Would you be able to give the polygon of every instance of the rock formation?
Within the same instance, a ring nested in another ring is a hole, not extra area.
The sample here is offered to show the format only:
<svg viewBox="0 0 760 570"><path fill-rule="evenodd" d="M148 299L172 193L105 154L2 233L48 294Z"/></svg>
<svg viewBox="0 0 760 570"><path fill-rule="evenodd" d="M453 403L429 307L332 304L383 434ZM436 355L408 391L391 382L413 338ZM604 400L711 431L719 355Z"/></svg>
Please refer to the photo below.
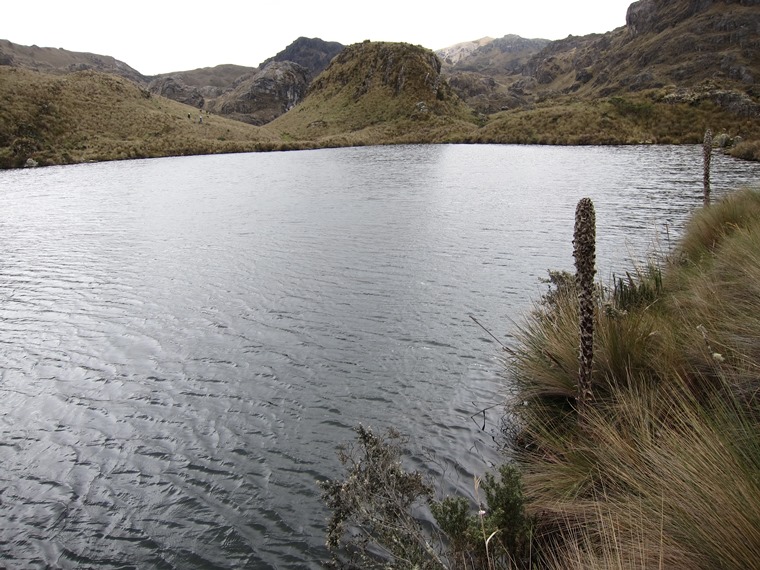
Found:
<svg viewBox="0 0 760 570"><path fill-rule="evenodd" d="M149 92L198 108L203 108L205 102L203 97L197 87L192 87L187 85L180 79L172 77L160 77L152 81L149 85Z"/></svg>
<svg viewBox="0 0 760 570"><path fill-rule="evenodd" d="M309 84L309 70L293 62L275 62L270 63L260 71L243 81L233 89L225 93L207 106L212 111L256 125L262 125L285 113L303 99Z"/></svg>

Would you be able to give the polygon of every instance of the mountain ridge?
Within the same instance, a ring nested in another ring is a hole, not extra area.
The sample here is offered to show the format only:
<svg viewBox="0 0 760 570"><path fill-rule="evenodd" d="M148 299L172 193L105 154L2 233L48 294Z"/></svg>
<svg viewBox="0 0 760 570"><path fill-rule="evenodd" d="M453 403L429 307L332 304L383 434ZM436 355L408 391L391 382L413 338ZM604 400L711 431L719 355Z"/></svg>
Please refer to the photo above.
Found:
<svg viewBox="0 0 760 570"><path fill-rule="evenodd" d="M16 49L7 39L0 42L0 64L65 76L82 67L127 77L138 85L140 94L178 100L189 105L188 120L200 109L269 128L268 148L306 148L352 144L385 144L401 142L440 142L586 144L699 142L706 128L715 125L727 134L719 140L759 139L760 93L755 79L760 76L760 0L639 0L628 7L625 25L606 33L572 36L556 41L527 39L512 35L460 43L454 50L436 52L406 43L370 42L345 46L315 38L300 38L256 69L229 65L147 77L114 58L47 48ZM16 150L35 146L13 143L19 137L26 139L9 110L0 108L0 145L10 145L13 165L23 158ZM307 67L287 59L300 59Z"/></svg>

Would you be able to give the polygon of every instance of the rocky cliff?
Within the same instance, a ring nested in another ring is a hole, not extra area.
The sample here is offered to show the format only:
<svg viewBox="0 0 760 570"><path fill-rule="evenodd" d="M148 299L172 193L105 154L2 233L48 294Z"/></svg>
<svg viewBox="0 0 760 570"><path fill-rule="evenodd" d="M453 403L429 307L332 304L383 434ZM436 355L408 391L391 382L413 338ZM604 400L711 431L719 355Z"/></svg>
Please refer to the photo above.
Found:
<svg viewBox="0 0 760 570"><path fill-rule="evenodd" d="M179 78L170 76L154 79L149 85L149 91L154 94L164 97L198 108L203 108L204 104L204 98L197 87L188 86Z"/></svg>
<svg viewBox="0 0 760 570"><path fill-rule="evenodd" d="M288 61L281 62L273 61L260 70L243 79L233 88L207 103L206 108L211 111L255 125L262 125L271 121L291 109L303 99L309 84L310 71L296 63Z"/></svg>
<svg viewBox="0 0 760 570"><path fill-rule="evenodd" d="M260 67L263 68L273 62L293 62L308 70L310 80L314 78L326 68L334 57L343 50L345 46L337 42L328 42L318 38L300 37L274 56L261 63Z"/></svg>
<svg viewBox="0 0 760 570"><path fill-rule="evenodd" d="M352 133L382 131L385 140L412 142L409 137L419 136L417 129L445 129L445 123L451 127L456 121L474 122L471 111L453 92L441 73L441 62L433 52L422 47L408 44L364 41L347 47L336 56L325 70L311 82L305 100L294 109L271 123L270 127L291 136L312 140L328 140L342 133ZM367 140L379 135L368 135L356 140Z"/></svg>

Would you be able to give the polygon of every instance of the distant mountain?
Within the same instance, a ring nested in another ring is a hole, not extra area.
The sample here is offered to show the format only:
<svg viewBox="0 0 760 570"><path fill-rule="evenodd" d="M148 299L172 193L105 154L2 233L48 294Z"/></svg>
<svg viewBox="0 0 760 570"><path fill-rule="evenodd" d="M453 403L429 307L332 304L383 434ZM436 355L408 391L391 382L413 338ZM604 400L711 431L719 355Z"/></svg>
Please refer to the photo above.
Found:
<svg viewBox="0 0 760 570"><path fill-rule="evenodd" d="M272 62L293 62L306 69L309 75L309 80L315 77L325 69L336 55L342 51L345 46L337 42L330 42L317 38L299 37L283 50L260 64L262 69Z"/></svg>
<svg viewBox="0 0 760 570"><path fill-rule="evenodd" d="M521 74L530 78L536 83L523 85L538 93L562 92L593 96L601 96L669 87L691 88L709 80L738 90L756 92L754 85L760 76L760 0L639 0L628 7L626 25L606 34L572 37L552 43L532 58Z"/></svg>
<svg viewBox="0 0 760 570"><path fill-rule="evenodd" d="M147 83L147 78L125 63L112 57L83 52L75 52L57 48L18 45L6 40L0 40L0 65L36 70L51 73L69 73L77 71L92 70L117 75L141 84Z"/></svg>
<svg viewBox="0 0 760 570"><path fill-rule="evenodd" d="M472 42L463 43L436 52L443 62L444 73L455 92L480 113L489 114L508 108L518 107L524 104L524 100L507 90L507 86L512 83L511 76L521 73L530 59L552 42L544 39L528 39L515 35L508 35L497 39L486 38Z"/></svg>
<svg viewBox="0 0 760 570"><path fill-rule="evenodd" d="M485 37L477 40L458 43L452 46L434 51L442 61L443 65L453 66L471 55L477 49L493 42L493 38Z"/></svg>
<svg viewBox="0 0 760 570"><path fill-rule="evenodd" d="M488 38L463 44L457 44L461 49L457 49L452 55L452 48L435 51L443 61L445 69L449 72L478 72L496 76L510 75L520 72L529 59L550 44L550 40L540 39L528 39L515 35L508 35L495 39Z"/></svg>
<svg viewBox="0 0 760 570"><path fill-rule="evenodd" d="M539 102L569 95L590 99L665 89L669 98L708 98L729 109L751 113L757 106L757 81L760 76L760 0L640 0L629 5L625 26L607 33L568 37L559 41L526 40L517 36L509 36L486 43L444 68L453 89L469 104L481 113L492 114L501 110L522 108Z"/></svg>
<svg viewBox="0 0 760 570"><path fill-rule="evenodd" d="M256 68L230 64L222 64L216 66L196 69L187 71L179 71L160 74L153 77L152 82L163 79L170 78L180 85L191 90L194 88L202 98L212 98L217 97L257 70Z"/></svg>
<svg viewBox="0 0 760 570"><path fill-rule="evenodd" d="M285 113L302 99L311 80L324 70L335 55L345 49L342 44L314 38L300 37L276 55L262 62L259 68L249 68L227 65L182 72L163 74L152 81L150 87L151 92L188 104L255 125L262 125Z"/></svg>
<svg viewBox="0 0 760 570"><path fill-rule="evenodd" d="M310 72L300 65L291 61L271 61L263 69L243 77L236 85L217 97L207 102L206 109L222 115L255 125L263 125L285 113L301 101L305 95L310 81Z"/></svg>

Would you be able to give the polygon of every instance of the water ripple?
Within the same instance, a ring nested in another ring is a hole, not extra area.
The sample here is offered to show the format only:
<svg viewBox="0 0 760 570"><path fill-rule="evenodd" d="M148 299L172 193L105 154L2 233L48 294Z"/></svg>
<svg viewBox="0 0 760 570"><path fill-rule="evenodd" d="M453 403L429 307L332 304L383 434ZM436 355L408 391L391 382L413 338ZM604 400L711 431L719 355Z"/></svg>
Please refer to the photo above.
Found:
<svg viewBox="0 0 760 570"><path fill-rule="evenodd" d="M503 339L536 295L547 269L570 269L574 205L581 196L591 195L597 207L600 275L609 275L645 253L662 233L674 239L687 213L701 202L701 147L556 148L495 146L404 146L265 154L178 158L0 172L0 438L0 565L10 568L319 568L324 557L324 513L315 480L338 476L337 447L359 422L381 429L392 425L410 436L410 466L426 471L444 491L472 494L473 478L499 459L496 442L505 386L498 345L468 318L472 314ZM760 168L717 155L712 163L715 195L759 180Z"/></svg>

